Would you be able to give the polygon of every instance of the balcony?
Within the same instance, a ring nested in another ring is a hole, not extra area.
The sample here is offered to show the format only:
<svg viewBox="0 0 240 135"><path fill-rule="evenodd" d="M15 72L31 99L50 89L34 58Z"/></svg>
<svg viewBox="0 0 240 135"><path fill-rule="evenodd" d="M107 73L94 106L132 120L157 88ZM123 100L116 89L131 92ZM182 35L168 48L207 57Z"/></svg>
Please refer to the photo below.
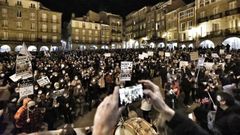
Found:
<svg viewBox="0 0 240 135"><path fill-rule="evenodd" d="M211 20L217 19L223 17L223 13L217 13L219 14L212 15L208 18Z"/></svg>
<svg viewBox="0 0 240 135"><path fill-rule="evenodd" d="M240 7L236 8L231 10L225 11L226 16L228 16L238 14L240 13Z"/></svg>
<svg viewBox="0 0 240 135"><path fill-rule="evenodd" d="M209 20L208 17L202 17L204 18L200 18L196 21L199 23L205 22Z"/></svg>
<svg viewBox="0 0 240 135"><path fill-rule="evenodd" d="M224 33L225 31L225 35L240 35L240 27L236 27L238 28L233 28L225 29Z"/></svg>

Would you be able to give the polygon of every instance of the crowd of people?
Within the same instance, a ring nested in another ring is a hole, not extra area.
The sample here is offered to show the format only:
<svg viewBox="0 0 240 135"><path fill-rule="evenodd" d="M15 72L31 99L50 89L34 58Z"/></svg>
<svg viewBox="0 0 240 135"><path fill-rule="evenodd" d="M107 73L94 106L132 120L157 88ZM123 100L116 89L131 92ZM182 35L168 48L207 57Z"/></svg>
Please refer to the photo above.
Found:
<svg viewBox="0 0 240 135"><path fill-rule="evenodd" d="M13 122L14 127L13 134L22 133L30 133L46 129L51 130L57 129L56 122L63 117L65 124L72 124L76 118L85 114L93 108L99 106L95 117L93 134L97 135L108 134L111 128L116 125L117 119L124 108L118 109L115 105L118 101L118 95L114 90L115 86L125 87L134 85L138 83L143 83L147 87L151 87L150 90L144 90L144 94L148 95L152 101L151 103L157 111L165 113L168 125L178 132L182 129L188 130L189 124L193 124L191 131L185 131L185 135L193 133L193 129L203 128L195 131L203 134L220 132L222 134L235 135L240 134L239 122L240 112L239 104L240 100L239 79L240 81L240 54L238 50L233 50L225 49L225 53L219 55L219 48L213 49L209 49L199 48L198 50L190 49L178 49L174 50L156 49L143 49L93 50L82 51L78 50L65 52L64 51L52 52L47 56L42 52L37 52L33 53L32 66L33 78L29 79L33 83L34 94L24 97L19 97L19 88L26 82L22 79L17 82L13 82L9 77L15 73L16 69L16 59L17 53L0 53L0 124L3 124L4 116L8 115L8 119ZM193 104L197 104L193 111L196 117L196 121L199 126L195 125L174 111L178 108L181 103L187 108ZM133 61L133 66L131 80L124 82L120 81L121 65L121 61ZM204 57L206 62L214 62L211 69L198 65L198 61L191 61L190 52L198 51L200 57ZM38 85L37 80L46 76L50 79L50 83L43 86ZM161 78L161 86L157 86L148 81L143 81L139 82L139 80L152 80L157 77ZM151 50L154 54L144 59L140 59L138 55ZM216 112L215 120L212 124L208 119L208 114L213 111ZM171 56L167 57L161 56L159 52L170 52ZM181 126L174 125L183 119L188 123ZM180 61L188 61L188 65L180 67ZM112 101L112 97L114 99L113 108L109 107L107 103ZM164 96L159 92L157 87L164 88ZM150 113L145 113L144 118L150 122L148 115ZM217 53L220 57L212 57L212 53ZM100 126L106 123L106 131ZM106 57L104 53L109 53L112 55ZM231 55L231 57L226 58L227 55ZM220 63L225 63L223 67ZM103 114L106 118L104 122ZM1 133L5 130L1 128ZM96 122L99 127L96 127ZM172 118L174 122L171 122ZM108 116L112 119L111 121Z"/></svg>

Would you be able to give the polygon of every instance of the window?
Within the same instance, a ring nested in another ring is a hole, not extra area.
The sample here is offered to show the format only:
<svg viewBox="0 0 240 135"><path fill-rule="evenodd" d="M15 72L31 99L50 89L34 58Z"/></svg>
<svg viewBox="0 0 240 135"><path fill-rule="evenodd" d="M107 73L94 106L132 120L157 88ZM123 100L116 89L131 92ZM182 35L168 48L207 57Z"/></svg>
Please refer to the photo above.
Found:
<svg viewBox="0 0 240 135"><path fill-rule="evenodd" d="M83 36L82 39L84 41L87 39Z"/></svg>
<svg viewBox="0 0 240 135"><path fill-rule="evenodd" d="M82 23L82 27L85 28L85 23Z"/></svg>
<svg viewBox="0 0 240 135"><path fill-rule="evenodd" d="M42 41L47 41L47 35L42 35Z"/></svg>
<svg viewBox="0 0 240 135"><path fill-rule="evenodd" d="M237 1L233 1L229 3L229 9L232 10L230 9L235 9L237 6Z"/></svg>
<svg viewBox="0 0 240 135"><path fill-rule="evenodd" d="M2 8L2 16L5 17L7 16L7 9L6 8Z"/></svg>
<svg viewBox="0 0 240 135"><path fill-rule="evenodd" d="M205 16L205 11L202 11L200 14L200 18L204 18Z"/></svg>
<svg viewBox="0 0 240 135"><path fill-rule="evenodd" d="M209 0L205 0L205 5L207 5L211 2Z"/></svg>
<svg viewBox="0 0 240 135"><path fill-rule="evenodd" d="M35 13L30 13L30 16L31 20L35 20Z"/></svg>
<svg viewBox="0 0 240 135"><path fill-rule="evenodd" d="M199 6L202 7L204 6L204 0L200 0Z"/></svg>
<svg viewBox="0 0 240 135"><path fill-rule="evenodd" d="M92 30L89 30L89 35L92 35Z"/></svg>
<svg viewBox="0 0 240 135"><path fill-rule="evenodd" d="M31 30L35 30L36 26L35 22L34 24L33 22L31 25Z"/></svg>
<svg viewBox="0 0 240 135"><path fill-rule="evenodd" d="M19 10L17 10L17 17L22 17L21 11Z"/></svg>
<svg viewBox="0 0 240 135"><path fill-rule="evenodd" d="M55 23L57 22L57 17L58 16L54 15L52 17L52 22L56 22Z"/></svg>
<svg viewBox="0 0 240 135"><path fill-rule="evenodd" d="M18 6L22 6L22 2L18 0L16 4Z"/></svg>
<svg viewBox="0 0 240 135"><path fill-rule="evenodd" d="M31 3L30 8L35 8L35 4L33 3Z"/></svg>
<svg viewBox="0 0 240 135"><path fill-rule="evenodd" d="M188 21L188 29L191 29L193 25L193 22L192 21Z"/></svg>
<svg viewBox="0 0 240 135"><path fill-rule="evenodd" d="M31 34L30 39L31 37L31 41L35 41L36 35L35 34Z"/></svg>
<svg viewBox="0 0 240 135"><path fill-rule="evenodd" d="M42 15L42 21L47 21L47 15L48 14L44 13Z"/></svg>
<svg viewBox="0 0 240 135"><path fill-rule="evenodd" d="M98 31L95 31L95 35L99 34L98 33Z"/></svg>
<svg viewBox="0 0 240 135"><path fill-rule="evenodd" d="M184 22L185 23L181 23L181 31L185 31L186 29L186 23Z"/></svg>
<svg viewBox="0 0 240 135"><path fill-rule="evenodd" d="M218 31L220 27L219 23L213 23L212 26L212 30L214 31Z"/></svg>
<svg viewBox="0 0 240 135"><path fill-rule="evenodd" d="M218 7L215 7L213 10L213 14L217 14L219 10L218 11Z"/></svg>
<svg viewBox="0 0 240 135"><path fill-rule="evenodd" d="M75 40L78 41L79 40L79 36L75 36Z"/></svg>
<svg viewBox="0 0 240 135"><path fill-rule="evenodd" d="M216 0L211 0L211 3L216 2Z"/></svg>
<svg viewBox="0 0 240 135"><path fill-rule="evenodd" d="M23 33L19 33L18 36L18 40L23 40Z"/></svg>
<svg viewBox="0 0 240 135"><path fill-rule="evenodd" d="M91 42L92 41L92 37L89 37L89 41Z"/></svg>
<svg viewBox="0 0 240 135"><path fill-rule="evenodd" d="M3 20L2 28L3 27L8 27L8 21L7 20Z"/></svg>
<svg viewBox="0 0 240 135"><path fill-rule="evenodd" d="M3 40L7 40L8 38L8 32L3 32Z"/></svg>
<svg viewBox="0 0 240 135"><path fill-rule="evenodd" d="M82 32L84 36L86 31L84 29L83 28Z"/></svg>
<svg viewBox="0 0 240 135"><path fill-rule="evenodd" d="M17 22L17 28L20 29L22 28L22 22Z"/></svg>
<svg viewBox="0 0 240 135"><path fill-rule="evenodd" d="M52 40L53 42L57 42L57 36L52 36Z"/></svg>
<svg viewBox="0 0 240 135"><path fill-rule="evenodd" d="M75 29L75 33L78 34L79 33L79 29Z"/></svg>
<svg viewBox="0 0 240 135"><path fill-rule="evenodd" d="M58 26L54 25L52 27L52 32L56 33L57 31L57 27Z"/></svg>
<svg viewBox="0 0 240 135"><path fill-rule="evenodd" d="M42 26L42 32L46 32L47 30L47 26L48 25L44 24Z"/></svg>

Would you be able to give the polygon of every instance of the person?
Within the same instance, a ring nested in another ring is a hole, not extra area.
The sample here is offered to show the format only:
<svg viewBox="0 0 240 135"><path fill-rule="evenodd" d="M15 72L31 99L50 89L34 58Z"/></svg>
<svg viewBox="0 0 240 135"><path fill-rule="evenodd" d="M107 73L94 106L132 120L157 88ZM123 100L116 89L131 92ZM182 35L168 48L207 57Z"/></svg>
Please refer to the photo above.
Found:
<svg viewBox="0 0 240 135"><path fill-rule="evenodd" d="M163 98L160 92L159 87L152 82L148 80L142 80L138 83L142 83L146 89L144 90L144 94L149 97L155 109L159 112L163 114L167 124L173 131L175 134L180 135L209 135L208 133L199 126L189 119L176 112L172 109L165 103ZM118 107L119 103L119 97L118 90L119 92L119 87L115 87L113 94L110 95L105 98L98 107L94 118L93 133L93 135L111 135L117 123L119 117L121 113L124 109L124 107Z"/></svg>

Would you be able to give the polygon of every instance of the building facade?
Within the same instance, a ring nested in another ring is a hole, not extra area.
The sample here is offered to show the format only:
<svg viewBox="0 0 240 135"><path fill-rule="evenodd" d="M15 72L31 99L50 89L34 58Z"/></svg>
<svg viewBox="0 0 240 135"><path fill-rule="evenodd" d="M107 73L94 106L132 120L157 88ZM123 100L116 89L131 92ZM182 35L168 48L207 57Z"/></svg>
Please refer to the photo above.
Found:
<svg viewBox="0 0 240 135"><path fill-rule="evenodd" d="M42 41L44 41L45 45L42 49L49 49L50 46L58 46L60 42L61 38L61 13L54 12L47 9L42 8L39 2L28 0L0 0L0 5L1 13L0 18L1 22L0 31L0 37L1 51L13 51L16 50L17 52L24 41L29 47L29 51L36 51L41 49Z"/></svg>

